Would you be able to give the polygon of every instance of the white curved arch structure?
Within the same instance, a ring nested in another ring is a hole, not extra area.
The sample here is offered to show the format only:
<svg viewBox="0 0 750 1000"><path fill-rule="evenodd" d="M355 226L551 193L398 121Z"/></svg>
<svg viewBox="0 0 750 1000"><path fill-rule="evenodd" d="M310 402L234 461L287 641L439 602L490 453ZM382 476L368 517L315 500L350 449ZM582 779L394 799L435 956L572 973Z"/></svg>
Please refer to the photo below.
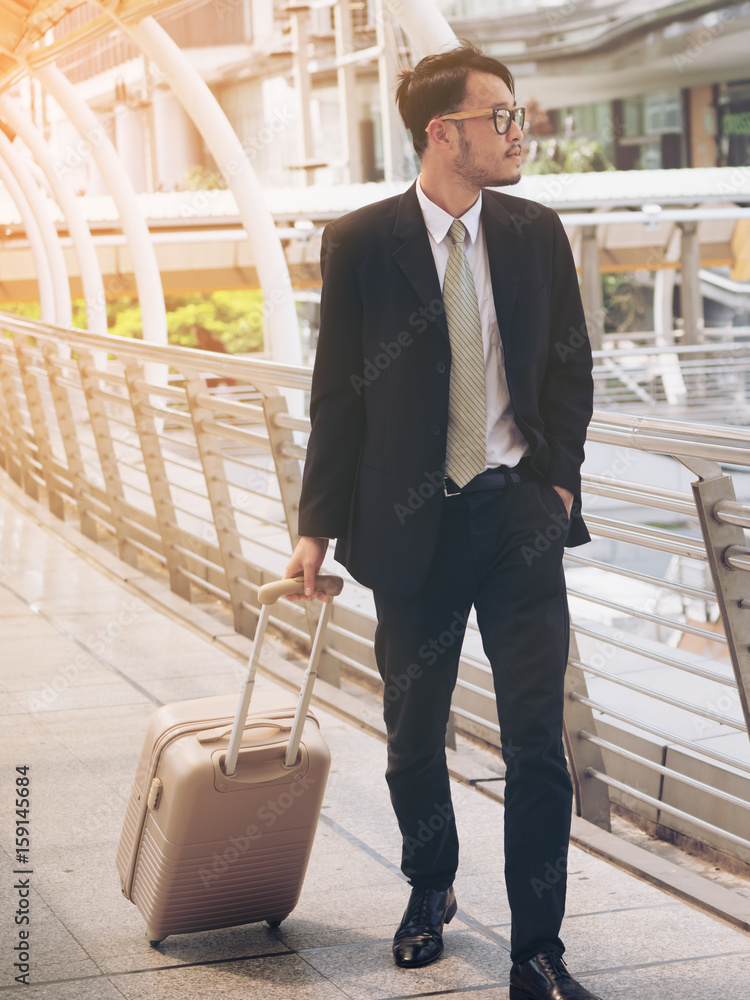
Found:
<svg viewBox="0 0 750 1000"><path fill-rule="evenodd" d="M175 94L205 140L217 165L233 194L252 249L264 298L271 306L266 313L268 340L267 346L272 360L293 364L301 364L301 347L298 322L287 263L271 214L265 205L261 186L239 139L218 102L202 78L169 35L153 18L146 18L137 25L122 24L110 10L106 12L159 68Z"/></svg>
<svg viewBox="0 0 750 1000"><path fill-rule="evenodd" d="M444 16L433 0L384 0L387 7L406 33L416 54L420 58L432 53L436 53L458 47L460 42Z"/></svg>
<svg viewBox="0 0 750 1000"><path fill-rule="evenodd" d="M0 156L13 174L35 219L44 248L47 261L49 267L53 298L54 322L62 326L70 326L72 321L72 309L69 282L63 252L56 229L46 209L46 205L41 190L33 178L23 157L4 133L0 129Z"/></svg>
<svg viewBox="0 0 750 1000"><path fill-rule="evenodd" d="M56 170L52 154L40 131L34 126L17 101L3 94L0 98L0 115L21 138L42 170L65 218L78 260L86 306L87 328L96 333L107 333L107 326L105 290L101 270L91 234L84 215L68 180Z"/></svg>
<svg viewBox="0 0 750 1000"><path fill-rule="evenodd" d="M22 189L6 160L0 154L0 178L7 189L10 196L18 209L30 246L36 269L39 294L41 320L53 324L56 316L54 286L46 247L34 214Z"/></svg>
<svg viewBox="0 0 750 1000"><path fill-rule="evenodd" d="M115 203L133 260L133 267L141 311L143 336L144 340L163 345L167 344L166 312L157 259L147 226L140 210L132 183L115 149L95 115L64 74L53 64L31 70L57 102L88 146ZM166 371L154 370L147 372L147 377L162 383L166 378Z"/></svg>

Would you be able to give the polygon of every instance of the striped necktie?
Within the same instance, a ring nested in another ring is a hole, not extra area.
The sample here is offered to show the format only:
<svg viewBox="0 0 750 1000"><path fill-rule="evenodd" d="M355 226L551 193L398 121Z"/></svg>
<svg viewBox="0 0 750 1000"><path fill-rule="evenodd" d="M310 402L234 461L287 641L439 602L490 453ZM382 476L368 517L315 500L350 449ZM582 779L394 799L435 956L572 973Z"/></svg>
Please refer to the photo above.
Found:
<svg viewBox="0 0 750 1000"><path fill-rule="evenodd" d="M449 408L445 473L461 488L483 470L486 464L486 414L484 357L478 303L470 267L464 252L465 226L458 220L454 220L449 231L453 243L448 260L443 289L443 297L449 334L452 357L449 392Z"/></svg>

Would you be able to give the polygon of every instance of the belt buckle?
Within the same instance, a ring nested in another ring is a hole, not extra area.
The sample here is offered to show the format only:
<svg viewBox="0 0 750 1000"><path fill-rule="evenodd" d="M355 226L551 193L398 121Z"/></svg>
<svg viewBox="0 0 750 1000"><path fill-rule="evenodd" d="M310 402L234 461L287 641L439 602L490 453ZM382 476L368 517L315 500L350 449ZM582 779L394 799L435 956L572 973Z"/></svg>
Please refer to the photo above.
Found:
<svg viewBox="0 0 750 1000"><path fill-rule="evenodd" d="M447 497L461 494L461 489L448 477L444 477L444 495ZM451 482L455 489L449 490L448 482Z"/></svg>

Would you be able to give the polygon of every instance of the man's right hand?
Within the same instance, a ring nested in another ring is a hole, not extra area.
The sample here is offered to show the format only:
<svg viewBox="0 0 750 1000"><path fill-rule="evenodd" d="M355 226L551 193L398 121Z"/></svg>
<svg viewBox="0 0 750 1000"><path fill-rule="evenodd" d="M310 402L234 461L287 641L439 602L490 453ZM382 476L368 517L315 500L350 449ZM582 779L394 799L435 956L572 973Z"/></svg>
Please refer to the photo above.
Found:
<svg viewBox="0 0 750 1000"><path fill-rule="evenodd" d="M323 562L328 547L329 539L309 536L300 536L284 575L285 579L304 574L304 595L291 595L289 600L312 600L316 598L326 603L330 602L330 597L316 591L314 582Z"/></svg>

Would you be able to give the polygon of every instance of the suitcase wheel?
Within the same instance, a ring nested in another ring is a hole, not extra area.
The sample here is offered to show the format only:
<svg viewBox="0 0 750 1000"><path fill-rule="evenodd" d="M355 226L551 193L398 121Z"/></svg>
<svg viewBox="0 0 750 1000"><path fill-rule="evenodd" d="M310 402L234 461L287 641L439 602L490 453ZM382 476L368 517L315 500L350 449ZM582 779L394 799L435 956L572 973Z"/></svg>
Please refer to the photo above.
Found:
<svg viewBox="0 0 750 1000"><path fill-rule="evenodd" d="M149 945L153 948L158 947L164 939L162 938L157 938L153 936L152 932L148 930L146 932L146 938L148 939Z"/></svg>
<svg viewBox="0 0 750 1000"><path fill-rule="evenodd" d="M280 926L281 919L267 919L265 922L269 928L274 929Z"/></svg>

